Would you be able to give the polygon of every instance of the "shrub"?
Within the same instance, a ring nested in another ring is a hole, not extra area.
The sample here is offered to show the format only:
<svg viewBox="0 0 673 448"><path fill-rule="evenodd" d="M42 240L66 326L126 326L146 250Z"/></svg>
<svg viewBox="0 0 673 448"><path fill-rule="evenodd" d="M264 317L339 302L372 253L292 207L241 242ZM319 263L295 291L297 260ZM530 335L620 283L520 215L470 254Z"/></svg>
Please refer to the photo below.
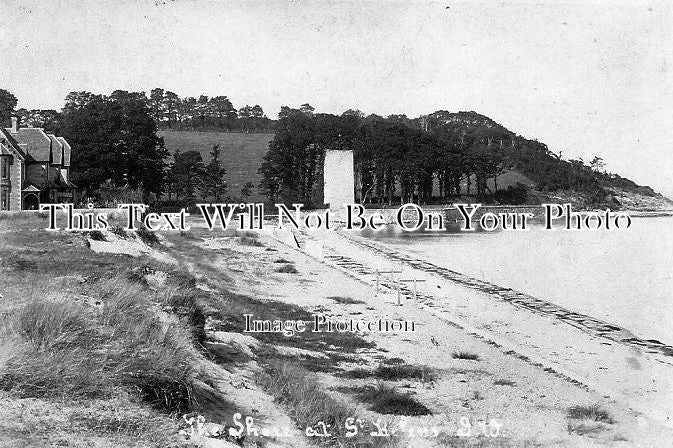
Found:
<svg viewBox="0 0 673 448"><path fill-rule="evenodd" d="M92 240L97 241L107 241L104 235L101 231L97 230L91 230L93 231L86 232L85 235Z"/></svg>
<svg viewBox="0 0 673 448"><path fill-rule="evenodd" d="M523 184L517 182L516 186L509 186L504 190L497 190L493 195L494 199L498 202L502 204L509 204L516 205L525 204L528 196L528 188Z"/></svg>
<svg viewBox="0 0 673 448"><path fill-rule="evenodd" d="M415 379L425 381L433 381L435 377L434 373L426 366L420 366L405 364L397 364L395 365L380 365L373 373L375 377L382 379L394 381L402 379Z"/></svg>
<svg viewBox="0 0 673 448"><path fill-rule="evenodd" d="M568 417L572 419L591 420L603 423L612 424L614 421L608 412L600 408L601 407L597 404L587 406L583 405L576 405L569 408L567 413Z"/></svg>
<svg viewBox="0 0 673 448"><path fill-rule="evenodd" d="M298 273L298 271L293 265L289 264L286 264L276 269L275 271L279 273L290 273L294 274Z"/></svg>
<svg viewBox="0 0 673 448"><path fill-rule="evenodd" d="M122 238L125 238L126 236L126 232L122 226L120 225L114 225L109 228L110 232L111 232L115 234Z"/></svg>
<svg viewBox="0 0 673 448"><path fill-rule="evenodd" d="M263 247L264 245L263 243L256 239L256 237L245 236L241 236L239 240L241 244L249 246L258 247Z"/></svg>
<svg viewBox="0 0 673 448"><path fill-rule="evenodd" d="M461 351L457 352L453 352L451 356L455 359L473 360L477 361L480 359L478 355L477 354Z"/></svg>
<svg viewBox="0 0 673 448"><path fill-rule="evenodd" d="M136 233L145 244L152 246L159 244L160 241L155 232L151 232L145 226L140 226Z"/></svg>
<svg viewBox="0 0 673 448"><path fill-rule="evenodd" d="M327 298L341 304L363 304L366 302L348 297L338 296L331 296Z"/></svg>

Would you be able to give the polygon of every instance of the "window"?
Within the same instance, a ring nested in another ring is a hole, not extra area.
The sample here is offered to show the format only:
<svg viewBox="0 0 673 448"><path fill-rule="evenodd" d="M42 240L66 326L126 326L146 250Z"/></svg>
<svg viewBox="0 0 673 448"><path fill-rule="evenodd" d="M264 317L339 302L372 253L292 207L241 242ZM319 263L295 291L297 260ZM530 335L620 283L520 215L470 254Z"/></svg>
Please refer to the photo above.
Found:
<svg viewBox="0 0 673 448"><path fill-rule="evenodd" d="M0 199L1 197L0 205L0 209L3 210L8 210L9 208L9 198L8 191L6 188L2 188L2 190L0 190Z"/></svg>
<svg viewBox="0 0 673 448"><path fill-rule="evenodd" d="M6 158L2 157L1 159L0 157L0 163L1 169L0 167L1 173L1 178L3 179L7 179L8 177L8 161Z"/></svg>

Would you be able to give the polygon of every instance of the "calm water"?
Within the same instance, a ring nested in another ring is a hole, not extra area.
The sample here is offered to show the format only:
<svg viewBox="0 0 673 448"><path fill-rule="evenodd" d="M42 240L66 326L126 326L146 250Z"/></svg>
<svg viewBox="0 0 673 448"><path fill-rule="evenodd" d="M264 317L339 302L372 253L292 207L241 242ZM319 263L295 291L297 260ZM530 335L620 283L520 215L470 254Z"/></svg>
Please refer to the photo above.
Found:
<svg viewBox="0 0 673 448"><path fill-rule="evenodd" d="M375 236L411 255L483 280L522 291L565 307L619 325L632 331L638 336L673 344L673 218L669 217L634 218L632 226L624 231L583 231L545 230L536 225L528 232L414 234L386 233Z"/></svg>

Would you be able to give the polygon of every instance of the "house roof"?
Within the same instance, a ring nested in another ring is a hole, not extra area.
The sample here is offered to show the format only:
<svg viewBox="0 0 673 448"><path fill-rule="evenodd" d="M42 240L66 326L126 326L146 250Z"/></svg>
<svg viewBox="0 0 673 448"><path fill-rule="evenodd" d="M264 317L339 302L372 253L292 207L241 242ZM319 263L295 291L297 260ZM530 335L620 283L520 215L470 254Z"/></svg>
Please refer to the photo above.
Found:
<svg viewBox="0 0 673 448"><path fill-rule="evenodd" d="M21 144L25 144L27 147L27 153L34 160L40 162L50 162L51 150L52 142L49 136L44 132L42 128L19 128L16 133L12 133L12 136Z"/></svg>
<svg viewBox="0 0 673 448"><path fill-rule="evenodd" d="M63 165L66 166L70 166L71 152L71 148L69 144L64 137L57 137L63 146L64 150L63 151Z"/></svg>
<svg viewBox="0 0 673 448"><path fill-rule="evenodd" d="M47 134L51 141L51 145L52 163L55 164L62 164L63 151L64 149L62 144L58 138L53 134Z"/></svg>
<svg viewBox="0 0 673 448"><path fill-rule="evenodd" d="M4 139L9 147L19 154L19 156L25 160L27 156L24 150L12 135L10 132L3 128L0 128L0 140Z"/></svg>

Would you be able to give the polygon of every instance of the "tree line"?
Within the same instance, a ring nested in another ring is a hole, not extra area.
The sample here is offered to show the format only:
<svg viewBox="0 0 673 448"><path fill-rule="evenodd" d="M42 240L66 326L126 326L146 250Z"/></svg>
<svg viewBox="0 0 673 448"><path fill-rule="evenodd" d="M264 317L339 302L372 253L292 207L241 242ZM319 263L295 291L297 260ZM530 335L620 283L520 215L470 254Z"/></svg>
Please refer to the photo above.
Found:
<svg viewBox="0 0 673 448"><path fill-rule="evenodd" d="M259 185L245 184L235 199L245 199L253 188L260 188L271 202L299 202L317 206L322 204L322 169L325 153L328 149L350 149L354 151L357 197L363 203L392 204L396 202L444 202L467 195L484 202L522 203L526 201L527 188L521 185L499 188L498 177L507 170L515 170L529 177L540 191L571 190L584 193L599 201L605 198L607 185L639 190L645 194L654 194L653 190L606 171L602 159L596 157L588 164L580 159L565 160L562 155L551 152L543 143L519 136L487 117L474 112L439 111L415 118L399 115L382 116L349 110L340 115L317 113L309 103L296 108L282 106L276 121L272 121L274 136L259 169L262 179ZM195 102L203 107L197 114L179 115L170 93L155 88L149 94L117 90L108 95L79 92L68 93L62 111L16 110L17 99L9 92L0 88L0 119L6 123L11 115L19 114L23 125L43 127L68 139L74 148L72 159L73 180L85 195L107 197L116 191L139 195L146 201L159 200L190 204L197 200L226 199L225 170L218 147L213 147L208 162L196 151L168 153L156 131L169 126L223 126L248 115L236 111L226 97L216 97Z"/></svg>
<svg viewBox="0 0 673 448"><path fill-rule="evenodd" d="M388 204L410 202L422 203L445 202L467 194L485 202L522 203L526 201L527 189L523 184L499 190L498 177L507 170L515 170L529 177L542 191L572 190L584 193L601 202L606 196L605 186L624 182L624 178L605 172L602 160L598 156L588 165L581 160L563 160L561 156L553 153L543 143L518 136L489 118L474 112L453 112L440 111L416 118L409 118L404 115L379 116L375 115L364 116L361 112L350 110L340 115L320 114L304 107L299 109L285 108L276 126L276 133L260 169L263 178L261 186L271 201L298 202L321 205L322 177L321 169L326 149L348 149L354 152L356 179L356 197L363 203Z"/></svg>
<svg viewBox="0 0 673 448"><path fill-rule="evenodd" d="M158 125L152 110L152 104L143 92L114 91L110 95L94 94L90 92L71 92L66 97L62 111L32 111L28 118L16 109L17 101L15 96L6 90L0 88L0 123L6 125L12 115L19 115L22 125L41 127L65 137L74 149L71 158L71 178L80 190L80 199L90 198L105 203L124 201L142 201L146 203L164 201L178 201L186 206L197 200L222 200L227 190L225 178L226 171L223 165L219 147L214 145L210 154L210 160L207 165L198 151L175 152L171 156L165 148L163 139L157 135ZM245 186L241 194L249 194L251 186Z"/></svg>
<svg viewBox="0 0 673 448"><path fill-rule="evenodd" d="M171 91L160 88L154 88L149 93L141 92L135 93L139 98L143 97L149 109L149 114L156 124L158 129L236 132L273 132L274 121L268 118L260 105L245 105L239 108L235 107L227 96L222 95L210 97L205 95L181 97ZM22 108L15 111L23 123L31 126L51 128L61 120L61 112L50 109L29 109ZM74 99L78 97L86 98L89 92L72 92L67 96Z"/></svg>

